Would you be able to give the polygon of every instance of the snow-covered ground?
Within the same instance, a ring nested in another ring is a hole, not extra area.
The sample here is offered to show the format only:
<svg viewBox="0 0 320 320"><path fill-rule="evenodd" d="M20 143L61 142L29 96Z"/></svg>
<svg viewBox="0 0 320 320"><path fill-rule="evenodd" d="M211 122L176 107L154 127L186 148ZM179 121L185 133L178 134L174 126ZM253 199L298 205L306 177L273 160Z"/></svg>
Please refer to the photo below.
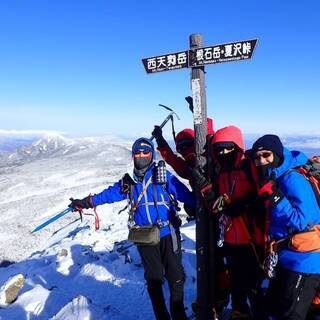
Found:
<svg viewBox="0 0 320 320"><path fill-rule="evenodd" d="M10 261L16 262L0 269L0 287L12 276L23 274L26 280L15 302L0 310L0 320L55 319L77 320L92 319L153 319L153 313L146 289L140 258L135 247L127 240L127 212L117 213L125 206L125 202L97 207L101 222L101 229L95 232L92 211L88 210L82 223L77 213L70 213L36 234L30 233L35 227L50 217L66 208L70 197L82 197L100 191L107 186L119 180L124 173L132 170L130 147L132 142L103 138L66 139L57 135L48 137L2 156L0 171L0 209L1 214L0 235L0 262L4 266ZM187 307L195 298L195 229L192 223L183 225L183 263L187 274L185 296ZM168 297L168 289L165 285L165 293Z"/></svg>
<svg viewBox="0 0 320 320"><path fill-rule="evenodd" d="M95 231L91 220L82 223L78 222L65 227L50 238L50 242L45 250L36 252L28 258L1 270L0 277L0 284L4 283L9 277L18 274L23 274L26 278L26 283L20 292L16 301L5 309L0 309L0 319L20 320L27 319L61 319L70 320L99 319L153 319L152 308L148 296L143 276L143 270L137 250L127 239L126 214L118 215L118 207L114 207L106 214L102 214L102 229ZM184 254L183 261L187 276L185 288L185 297L186 305L190 305L195 298L195 273L194 224L186 224L182 229ZM168 297L168 289L165 285L165 292Z"/></svg>
<svg viewBox="0 0 320 320"><path fill-rule="evenodd" d="M0 152L0 306L5 300L1 291L10 278L19 275L25 276L25 283L14 302L0 309L0 320L57 319L62 320L109 319L107 320L154 319L152 309L147 293L140 259L136 249L127 239L127 212L117 213L125 206L124 202L102 206L97 209L101 220L101 229L95 232L92 211L88 210L82 223L77 213L69 213L39 232L31 235L31 230L41 223L67 207L70 197L81 197L98 192L121 178L124 173L132 171L131 154L130 149L132 141L124 141L113 138L92 138L68 139L55 133L36 141L18 141L17 145L24 144L15 150L6 147L7 152ZM186 273L185 302L188 307L187 313L191 314L190 306L196 295L196 284L195 227L193 223L185 223L181 229L182 234L183 262ZM299 149L308 148L310 155L319 153L320 137L289 137L285 139L287 146ZM165 293L168 298L168 288L165 284Z"/></svg>

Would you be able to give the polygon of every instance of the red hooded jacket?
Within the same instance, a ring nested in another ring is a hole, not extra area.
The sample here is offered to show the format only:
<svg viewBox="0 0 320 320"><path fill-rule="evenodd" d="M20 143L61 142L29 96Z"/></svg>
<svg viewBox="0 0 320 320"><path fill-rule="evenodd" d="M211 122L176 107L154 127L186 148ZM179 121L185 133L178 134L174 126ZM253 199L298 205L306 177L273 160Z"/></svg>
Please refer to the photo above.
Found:
<svg viewBox="0 0 320 320"><path fill-rule="evenodd" d="M249 178L245 168L245 164L248 160L244 157L244 143L242 133L240 129L234 126L228 126L217 131L213 137L212 144L220 142L232 142L238 146L239 150L234 165L231 169L222 167L217 177L213 183L218 191L219 195L227 194L230 199L232 204L236 205L240 201L251 195L256 193L256 187L253 182ZM251 242L262 244L264 243L264 235L262 230L258 228L254 217L249 216L244 212L237 216L232 218L232 224L228 231L225 232L225 242L232 244L247 244ZM249 170L254 170L255 166L250 164L250 166L247 166ZM256 176L256 171L252 171L252 176ZM258 211L256 214L260 214Z"/></svg>

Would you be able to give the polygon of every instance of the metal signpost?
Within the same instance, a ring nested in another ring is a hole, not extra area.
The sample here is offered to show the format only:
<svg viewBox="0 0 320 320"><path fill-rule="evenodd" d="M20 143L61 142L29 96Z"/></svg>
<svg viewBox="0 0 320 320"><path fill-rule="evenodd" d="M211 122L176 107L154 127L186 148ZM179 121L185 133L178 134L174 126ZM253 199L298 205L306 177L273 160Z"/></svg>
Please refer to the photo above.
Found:
<svg viewBox="0 0 320 320"><path fill-rule="evenodd" d="M185 68L191 68L191 85L194 110L193 109L195 137L196 166L204 167L206 163L205 157L203 157L206 140L207 130L207 111L205 87L204 66L207 64L212 64L251 59L253 53L258 39L242 41L203 47L202 35L198 34L190 35L190 50L166 54L142 59L143 64L147 73L152 73L175 70ZM212 303L214 300L214 289L212 285L212 276L214 271L214 267L212 263L214 251L210 246L209 237L214 237L214 235L209 233L210 225L208 213L205 211L199 199L197 199L196 237L197 269L197 307L196 312L197 320L203 320L212 319ZM200 191L195 189L197 195Z"/></svg>

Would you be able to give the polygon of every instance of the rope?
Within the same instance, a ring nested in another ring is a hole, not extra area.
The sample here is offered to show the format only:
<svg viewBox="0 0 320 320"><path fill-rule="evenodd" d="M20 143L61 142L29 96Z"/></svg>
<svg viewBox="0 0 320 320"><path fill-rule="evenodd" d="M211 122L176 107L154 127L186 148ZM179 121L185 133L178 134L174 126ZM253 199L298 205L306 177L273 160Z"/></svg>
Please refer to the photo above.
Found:
<svg viewBox="0 0 320 320"><path fill-rule="evenodd" d="M97 213L96 207L93 207L95 219L95 230L99 230L100 228L100 221L99 217Z"/></svg>

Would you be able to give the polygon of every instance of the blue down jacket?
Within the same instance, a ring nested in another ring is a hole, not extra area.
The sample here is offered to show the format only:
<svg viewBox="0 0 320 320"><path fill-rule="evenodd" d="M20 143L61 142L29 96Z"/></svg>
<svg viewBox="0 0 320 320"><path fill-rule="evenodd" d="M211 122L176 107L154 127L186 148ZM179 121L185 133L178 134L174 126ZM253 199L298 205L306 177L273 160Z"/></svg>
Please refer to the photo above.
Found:
<svg viewBox="0 0 320 320"><path fill-rule="evenodd" d="M290 151L284 148L284 162L278 167L272 170L271 175L274 175L277 180L279 188L285 196L271 211L271 223L270 227L271 235L274 239L280 239L286 237L291 233L295 233L308 230L312 224L320 224L320 209L317 203L316 197L312 188L308 180L301 174L291 169L298 166L304 165L308 160L304 154L297 151ZM296 272L320 274L320 252L304 253L294 251L289 249L285 249L280 252L279 261L282 267Z"/></svg>
<svg viewBox="0 0 320 320"><path fill-rule="evenodd" d="M170 221L175 228L178 229L175 216L175 206L170 201L168 192L175 199L185 203L191 206L195 206L195 199L193 194L189 191L185 185L169 172L167 170L167 182L166 187L158 184L152 183L148 186L138 205L137 209L134 216L134 220L136 224L141 226L146 225L155 224L160 218L161 222L166 222ZM128 198L127 194L121 192L121 180L113 185L104 190L100 193L93 196L92 200L95 207L106 203L114 203ZM133 203L135 203L140 194L153 172L154 164L152 164L146 173L142 182L136 181L133 187ZM160 229L160 238L170 234L169 226L165 226ZM156 196L157 208L155 207L154 195Z"/></svg>

